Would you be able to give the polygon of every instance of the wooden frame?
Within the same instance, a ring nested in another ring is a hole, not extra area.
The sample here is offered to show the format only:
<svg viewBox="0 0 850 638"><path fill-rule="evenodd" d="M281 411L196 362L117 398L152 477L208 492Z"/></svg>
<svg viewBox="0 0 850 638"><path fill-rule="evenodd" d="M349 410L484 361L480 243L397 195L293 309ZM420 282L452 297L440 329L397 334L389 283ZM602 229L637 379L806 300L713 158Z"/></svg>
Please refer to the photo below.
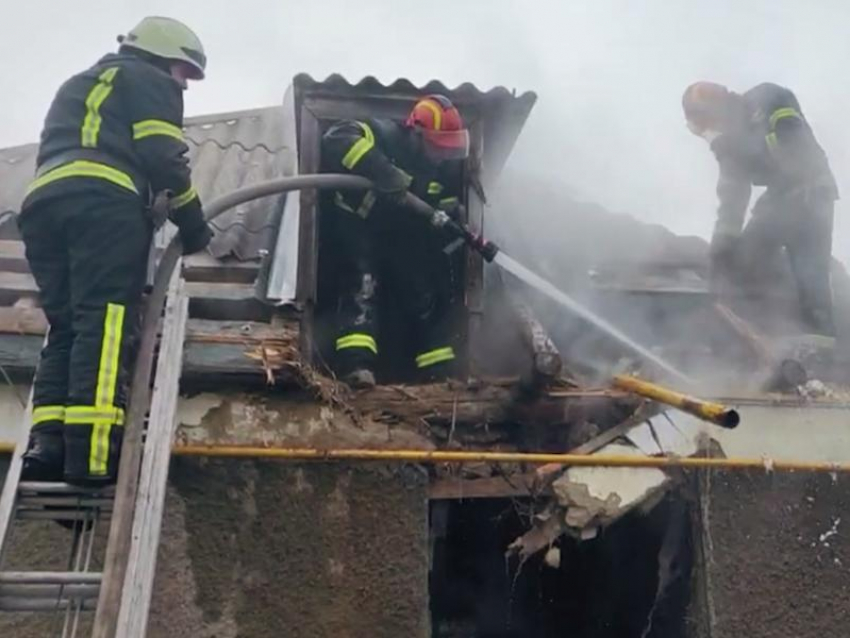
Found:
<svg viewBox="0 0 850 638"><path fill-rule="evenodd" d="M321 157L320 149L323 124L344 119L362 119L370 117L401 119L406 115L416 94L335 98L324 95L308 95L301 100L295 98L295 113L297 117L299 172L304 174L319 172ZM297 297L303 308L301 319L301 352L305 361L312 362L315 351L312 328L317 294L319 221L318 208L318 193L314 190L302 190L300 196L299 254ZM483 309L483 261L477 253L470 252L465 264L464 305L466 312L463 339L466 349L462 358L474 372L475 366L471 359L473 350L470 346L479 334ZM473 153L479 164L483 145L483 126L479 110L473 106L461 107L471 133ZM479 233L483 227L483 202L474 189L467 187L466 199L470 227Z"/></svg>

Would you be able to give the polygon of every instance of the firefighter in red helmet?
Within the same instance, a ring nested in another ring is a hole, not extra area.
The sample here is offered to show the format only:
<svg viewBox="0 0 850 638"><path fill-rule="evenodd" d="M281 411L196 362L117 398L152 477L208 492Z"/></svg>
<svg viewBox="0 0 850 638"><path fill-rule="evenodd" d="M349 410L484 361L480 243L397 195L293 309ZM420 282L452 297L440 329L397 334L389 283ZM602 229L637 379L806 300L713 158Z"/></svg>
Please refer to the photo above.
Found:
<svg viewBox="0 0 850 638"><path fill-rule="evenodd" d="M456 160L463 160L469 154L469 135L458 110L445 95L429 95L417 101L404 122L380 118L342 121L331 126L322 138L322 171L327 172L350 172L371 179L375 185L375 191L340 191L324 196L323 210L330 211L328 222L335 227L339 245L336 250L342 276L335 346L338 370L352 387L368 387L375 384L375 364L379 350L378 307L379 293L400 308L410 356L421 380L432 380L452 375L456 358L449 325L449 311L452 304L452 266L443 249L452 240L421 218L402 209L408 191L452 216L462 214L460 174Z"/></svg>
<svg viewBox="0 0 850 638"><path fill-rule="evenodd" d="M686 89L682 101L688 129L708 142L719 163L717 219L711 244L712 270L737 277L756 268L778 250L785 249L797 287L802 320L809 333L832 338L834 334L830 272L834 206L838 190L825 153L818 143L794 93L775 84L763 83L739 95L715 82L696 82ZM754 205L748 223L744 224L753 185L767 188Z"/></svg>

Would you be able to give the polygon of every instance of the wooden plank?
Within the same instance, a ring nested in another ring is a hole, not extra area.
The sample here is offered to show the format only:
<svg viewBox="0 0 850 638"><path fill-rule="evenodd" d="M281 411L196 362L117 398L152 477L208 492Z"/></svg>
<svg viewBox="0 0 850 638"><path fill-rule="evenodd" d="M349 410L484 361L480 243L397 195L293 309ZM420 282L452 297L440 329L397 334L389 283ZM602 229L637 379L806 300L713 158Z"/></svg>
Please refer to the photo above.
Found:
<svg viewBox="0 0 850 638"><path fill-rule="evenodd" d="M255 282L260 266L259 261L247 261L243 262L235 260L220 261L207 252L203 252L184 257L183 270L184 279L189 282L211 282L251 284Z"/></svg>
<svg viewBox="0 0 850 638"><path fill-rule="evenodd" d="M48 324L43 312L40 308L34 307L20 307L14 306L8 307L4 306L0 308L0 336L5 336L5 333L20 334L36 334L43 335L46 333Z"/></svg>
<svg viewBox="0 0 850 638"><path fill-rule="evenodd" d="M204 337L217 337L247 339L268 339L281 338L281 333L290 330L298 330L297 318L283 318L284 326L273 327L271 323L247 320L190 319L188 323L188 340L198 342L209 341ZM0 306L0 339L17 334L32 334L43 335L47 332L48 323L41 308L29 305L8 306Z"/></svg>
<svg viewBox="0 0 850 638"><path fill-rule="evenodd" d="M23 242L19 240L0 240L0 272L9 272L24 273L29 272L29 267L25 257L25 252Z"/></svg>
<svg viewBox="0 0 850 638"><path fill-rule="evenodd" d="M296 299L303 304L304 311L302 323L300 350L308 364L312 362L314 346L312 333L314 305L316 301L318 262L318 245L319 229L318 192L314 189L301 189L300 194L298 265L296 288ZM320 166L320 142L321 132L318 119L308 108L302 107L300 112L299 151L298 166L301 173L318 173Z"/></svg>
<svg viewBox="0 0 850 638"><path fill-rule="evenodd" d="M476 479L468 479L446 478L433 481L429 488L429 499L434 500L457 499L502 498L527 497L535 494L535 479L534 472L528 473L518 473L495 477Z"/></svg>
<svg viewBox="0 0 850 638"><path fill-rule="evenodd" d="M194 282L187 284L187 292L191 298L190 307L190 314L194 317L209 319L227 319L266 320L272 315L272 309L257 298L253 284L237 283L216 283ZM22 300L37 298L38 289L32 276L27 273L0 272L0 306L12 306Z"/></svg>
<svg viewBox="0 0 850 638"><path fill-rule="evenodd" d="M255 261L218 260L206 251L185 257L183 267L184 278L188 281L205 282L253 283L259 270L259 263ZM0 240L0 273L30 273L29 266L26 260L24 244L19 240Z"/></svg>
<svg viewBox="0 0 850 638"><path fill-rule="evenodd" d="M162 520L165 505L166 489L171 448L176 428L176 414L182 366L182 353L188 315L188 303L179 274L172 283L164 318L164 333L161 341L140 476L137 490L130 550L124 581L116 635L125 638L145 638L155 573Z"/></svg>
<svg viewBox="0 0 850 638"><path fill-rule="evenodd" d="M34 299L37 297L38 289L31 274L27 273L13 272L0 272L0 305L5 306L11 306L23 299Z"/></svg>
<svg viewBox="0 0 850 638"><path fill-rule="evenodd" d="M264 358L275 373L289 367L298 361L298 332L291 327L272 336L268 328L264 328L254 337L202 333L190 334L184 350L184 376L191 379L222 374L249 377L265 377ZM35 369L44 340L40 335L24 334L6 334L0 336L0 363L9 373L19 377L30 377Z"/></svg>
<svg viewBox="0 0 850 638"><path fill-rule="evenodd" d="M186 283L186 290L190 300L190 314L193 318L214 319L220 319L269 320L273 309L256 298L255 290L253 284L230 283L195 283Z"/></svg>

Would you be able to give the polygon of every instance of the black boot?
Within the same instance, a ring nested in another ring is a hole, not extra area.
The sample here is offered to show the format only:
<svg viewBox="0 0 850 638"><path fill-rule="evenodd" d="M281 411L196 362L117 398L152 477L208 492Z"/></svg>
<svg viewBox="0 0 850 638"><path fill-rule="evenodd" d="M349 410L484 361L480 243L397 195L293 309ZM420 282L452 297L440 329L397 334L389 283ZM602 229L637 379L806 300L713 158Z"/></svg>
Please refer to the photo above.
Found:
<svg viewBox="0 0 850 638"><path fill-rule="evenodd" d="M454 360L450 360L433 365L418 369L417 374L417 383L422 384L442 383L448 380L457 378L457 366Z"/></svg>
<svg viewBox="0 0 850 638"><path fill-rule="evenodd" d="M27 449L22 458L22 467L21 480L26 481L51 482L61 482L63 478L63 473L65 452L63 436L63 424L57 420L36 424L31 430Z"/></svg>
<svg viewBox="0 0 850 638"><path fill-rule="evenodd" d="M343 380L351 389L372 389L376 384L375 377L371 370L364 368L359 368L345 375Z"/></svg>

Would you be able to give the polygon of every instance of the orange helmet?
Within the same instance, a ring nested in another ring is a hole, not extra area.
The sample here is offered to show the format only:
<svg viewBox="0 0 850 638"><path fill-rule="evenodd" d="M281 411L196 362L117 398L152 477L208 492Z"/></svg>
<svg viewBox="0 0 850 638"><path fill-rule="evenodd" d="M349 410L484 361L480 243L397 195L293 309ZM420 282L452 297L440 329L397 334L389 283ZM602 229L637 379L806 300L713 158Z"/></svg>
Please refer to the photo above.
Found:
<svg viewBox="0 0 850 638"><path fill-rule="evenodd" d="M463 159L468 156L470 147L468 130L464 126L462 118L458 110L447 97L434 94L422 98L415 104L406 121L406 126L421 131L427 153L438 160Z"/></svg>
<svg viewBox="0 0 850 638"><path fill-rule="evenodd" d="M725 86L716 83L702 81L690 85L683 94L682 105L689 127L695 134L700 134L709 129L718 130L729 110L729 105L731 94Z"/></svg>

